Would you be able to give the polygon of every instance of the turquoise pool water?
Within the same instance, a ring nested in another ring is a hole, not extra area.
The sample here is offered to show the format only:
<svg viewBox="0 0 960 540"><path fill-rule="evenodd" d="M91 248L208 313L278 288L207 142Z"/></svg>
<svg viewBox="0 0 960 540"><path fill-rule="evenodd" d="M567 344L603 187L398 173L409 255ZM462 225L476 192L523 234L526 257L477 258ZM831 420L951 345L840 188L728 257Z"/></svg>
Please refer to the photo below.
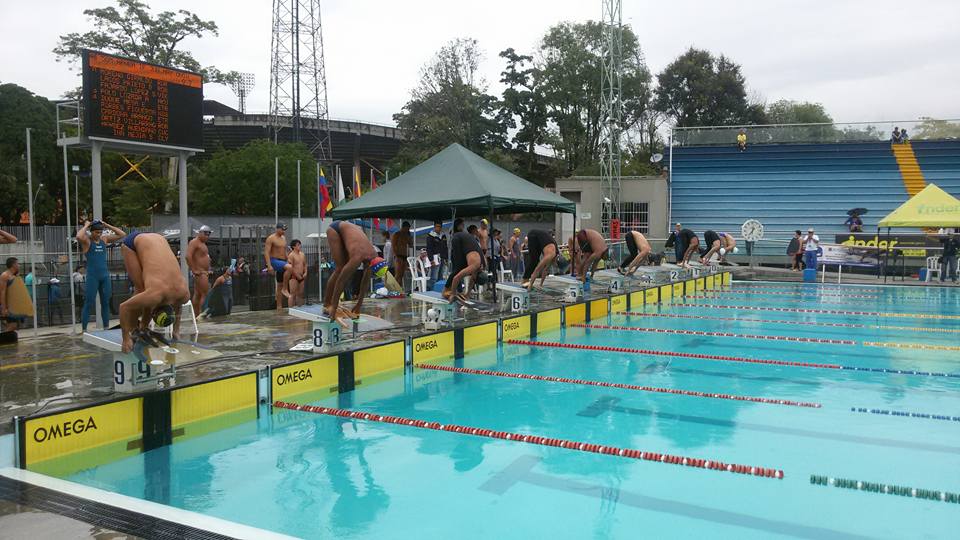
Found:
<svg viewBox="0 0 960 540"><path fill-rule="evenodd" d="M537 336L543 341L883 369L887 372L814 368L639 354L511 345L466 356L457 367L818 403L812 408L423 369L325 401L319 405L779 469L785 472L782 480L396 425L281 409L252 422L73 475L69 480L305 538L957 538L960 504L811 483L811 475L960 494L960 290L801 285L735 282L731 291L644 310L647 315L617 315L588 325L728 333L733 337L601 328L573 328ZM836 343L759 339L763 335L844 341ZM854 311L905 316L848 315ZM869 410L904 412L907 416L874 413ZM894 348L883 344L914 344L916 348Z"/></svg>

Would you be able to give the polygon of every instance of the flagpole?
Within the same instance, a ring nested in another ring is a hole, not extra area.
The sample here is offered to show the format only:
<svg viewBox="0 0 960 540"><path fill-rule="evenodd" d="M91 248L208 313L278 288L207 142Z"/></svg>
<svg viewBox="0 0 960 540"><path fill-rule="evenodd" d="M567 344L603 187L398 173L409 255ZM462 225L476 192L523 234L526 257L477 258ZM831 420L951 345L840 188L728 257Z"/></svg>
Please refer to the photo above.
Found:
<svg viewBox="0 0 960 540"><path fill-rule="evenodd" d="M320 164L318 161L317 166L317 287L319 298L318 304L323 305L323 258L321 254L323 250L323 238L319 235L323 234L320 229L323 229L323 219L322 215L323 198L320 194Z"/></svg>

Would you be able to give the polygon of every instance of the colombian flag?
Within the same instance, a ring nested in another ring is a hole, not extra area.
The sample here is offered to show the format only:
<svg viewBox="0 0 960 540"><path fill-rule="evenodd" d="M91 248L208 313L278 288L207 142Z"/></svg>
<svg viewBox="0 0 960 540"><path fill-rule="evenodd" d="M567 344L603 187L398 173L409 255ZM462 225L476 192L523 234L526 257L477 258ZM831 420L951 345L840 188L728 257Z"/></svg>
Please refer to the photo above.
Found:
<svg viewBox="0 0 960 540"><path fill-rule="evenodd" d="M359 167L353 167L353 181L354 199L358 198L362 196L360 173Z"/></svg>
<svg viewBox="0 0 960 540"><path fill-rule="evenodd" d="M321 219L325 218L325 213L333 208L333 207L323 170L321 167L319 174L319 185L318 187L321 199L320 206L320 213Z"/></svg>

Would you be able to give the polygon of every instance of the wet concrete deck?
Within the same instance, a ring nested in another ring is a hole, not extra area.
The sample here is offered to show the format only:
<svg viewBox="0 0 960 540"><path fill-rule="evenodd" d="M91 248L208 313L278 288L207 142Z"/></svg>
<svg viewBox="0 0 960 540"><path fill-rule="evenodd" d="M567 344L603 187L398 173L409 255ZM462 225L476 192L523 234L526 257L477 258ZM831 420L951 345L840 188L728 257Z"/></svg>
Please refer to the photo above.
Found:
<svg viewBox="0 0 960 540"><path fill-rule="evenodd" d="M44 329L44 333L34 338L31 329L21 330L19 343L0 346L0 435L13 432L12 418L42 411L47 412L113 397L113 354L82 342L81 335L70 335L68 326L57 329ZM289 348L310 338L313 323L271 310L233 313L229 316L198 321L200 334L194 341L223 353L222 357L177 368L177 385L184 385L313 356L313 352L292 352ZM332 351L355 348L424 333L419 321L419 305L410 299L365 299L362 312L391 321L395 326L390 330L353 334L349 331L344 333L342 343ZM509 312L508 306L495 304L492 310L462 310L457 326L493 320ZM534 293L531 297L531 310L540 310L560 305L558 296ZM184 339L195 339L185 333Z"/></svg>

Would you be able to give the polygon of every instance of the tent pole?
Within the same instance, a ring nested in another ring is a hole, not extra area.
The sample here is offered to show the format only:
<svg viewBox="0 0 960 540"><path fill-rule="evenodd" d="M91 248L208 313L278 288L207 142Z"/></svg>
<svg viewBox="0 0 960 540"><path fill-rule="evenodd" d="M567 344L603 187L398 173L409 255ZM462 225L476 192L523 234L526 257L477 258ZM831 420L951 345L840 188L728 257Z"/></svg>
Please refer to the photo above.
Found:
<svg viewBox="0 0 960 540"><path fill-rule="evenodd" d="M493 210L492 200L488 202L489 214L489 226L488 237L490 254L489 261L490 268L487 269L493 277L495 284L496 282L497 272L498 268L493 268L493 262L497 256L494 252L495 241L494 236L494 208Z"/></svg>

